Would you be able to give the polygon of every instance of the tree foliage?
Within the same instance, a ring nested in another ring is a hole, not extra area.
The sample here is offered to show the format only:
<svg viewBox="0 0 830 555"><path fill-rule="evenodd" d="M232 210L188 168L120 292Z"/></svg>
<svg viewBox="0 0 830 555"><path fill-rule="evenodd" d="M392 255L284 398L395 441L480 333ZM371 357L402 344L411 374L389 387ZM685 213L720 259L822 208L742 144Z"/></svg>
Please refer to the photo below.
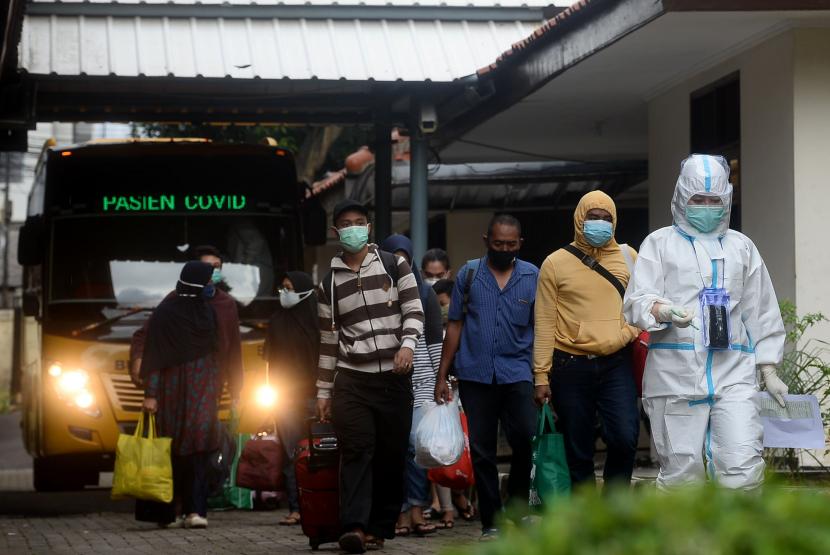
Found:
<svg viewBox="0 0 830 555"><path fill-rule="evenodd" d="M133 137L168 138L204 138L221 143L262 144L266 138L274 138L280 146L291 151L302 166L303 162L310 167L298 167L298 176L309 180L320 179L326 171L342 169L347 156L371 140L371 130L366 127L354 126L337 129L336 138L333 142L319 140L326 128L306 126L189 123L137 123L132 126ZM322 143L325 152L318 152Z"/></svg>

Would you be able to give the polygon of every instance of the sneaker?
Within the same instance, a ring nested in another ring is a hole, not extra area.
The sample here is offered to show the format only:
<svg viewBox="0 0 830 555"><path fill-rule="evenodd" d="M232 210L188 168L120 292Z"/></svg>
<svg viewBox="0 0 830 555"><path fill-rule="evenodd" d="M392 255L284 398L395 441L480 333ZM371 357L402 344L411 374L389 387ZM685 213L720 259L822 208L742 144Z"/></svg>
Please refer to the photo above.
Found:
<svg viewBox="0 0 830 555"><path fill-rule="evenodd" d="M360 530L355 530L343 534L339 539L339 547L347 553L354 554L360 554L366 552L366 539L364 534Z"/></svg>
<svg viewBox="0 0 830 555"><path fill-rule="evenodd" d="M186 518L184 522L184 527L190 529L206 529L208 526L208 522L207 518L199 515L193 515Z"/></svg>
<svg viewBox="0 0 830 555"><path fill-rule="evenodd" d="M173 521L169 523L163 524L165 523L158 523L158 527L164 529L180 529L185 527L185 519L183 516L179 516Z"/></svg>
<svg viewBox="0 0 830 555"><path fill-rule="evenodd" d="M497 541L500 536L498 528L488 528L483 530L483 532L479 540L481 542L488 542Z"/></svg>

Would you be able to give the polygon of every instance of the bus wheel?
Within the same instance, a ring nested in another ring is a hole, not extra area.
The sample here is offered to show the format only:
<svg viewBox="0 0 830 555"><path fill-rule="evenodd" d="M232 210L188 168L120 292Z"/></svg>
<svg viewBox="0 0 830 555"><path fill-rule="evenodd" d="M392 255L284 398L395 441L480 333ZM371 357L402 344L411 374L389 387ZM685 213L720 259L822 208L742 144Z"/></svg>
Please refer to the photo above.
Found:
<svg viewBox="0 0 830 555"><path fill-rule="evenodd" d="M33 467L34 489L39 492L83 490L86 485L98 485L98 468L89 469L77 464L73 464L64 457L40 457L33 460Z"/></svg>

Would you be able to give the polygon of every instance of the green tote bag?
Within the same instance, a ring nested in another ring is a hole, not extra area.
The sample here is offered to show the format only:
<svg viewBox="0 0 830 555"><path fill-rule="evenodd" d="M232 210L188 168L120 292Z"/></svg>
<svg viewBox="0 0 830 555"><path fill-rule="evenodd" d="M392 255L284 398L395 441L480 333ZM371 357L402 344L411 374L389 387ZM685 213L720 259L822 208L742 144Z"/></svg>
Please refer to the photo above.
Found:
<svg viewBox="0 0 830 555"><path fill-rule="evenodd" d="M558 496L569 495L571 488L570 476L566 458L563 435L556 431L553 414L549 404L545 403L539 412L537 431L532 441L532 467L530 479L530 486L529 505L534 508L550 503Z"/></svg>

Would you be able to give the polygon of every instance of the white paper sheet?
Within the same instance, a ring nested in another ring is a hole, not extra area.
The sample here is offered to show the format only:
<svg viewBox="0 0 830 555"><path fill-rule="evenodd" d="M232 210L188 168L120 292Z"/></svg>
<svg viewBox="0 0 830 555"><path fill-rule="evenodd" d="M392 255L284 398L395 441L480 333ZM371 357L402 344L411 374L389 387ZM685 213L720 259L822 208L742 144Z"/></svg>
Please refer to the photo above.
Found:
<svg viewBox="0 0 830 555"><path fill-rule="evenodd" d="M759 409L764 431L763 446L771 448L790 448L823 449L825 445L825 437L818 400L814 395L785 395L786 408L782 408L775 399L766 392L759 392L754 399Z"/></svg>

